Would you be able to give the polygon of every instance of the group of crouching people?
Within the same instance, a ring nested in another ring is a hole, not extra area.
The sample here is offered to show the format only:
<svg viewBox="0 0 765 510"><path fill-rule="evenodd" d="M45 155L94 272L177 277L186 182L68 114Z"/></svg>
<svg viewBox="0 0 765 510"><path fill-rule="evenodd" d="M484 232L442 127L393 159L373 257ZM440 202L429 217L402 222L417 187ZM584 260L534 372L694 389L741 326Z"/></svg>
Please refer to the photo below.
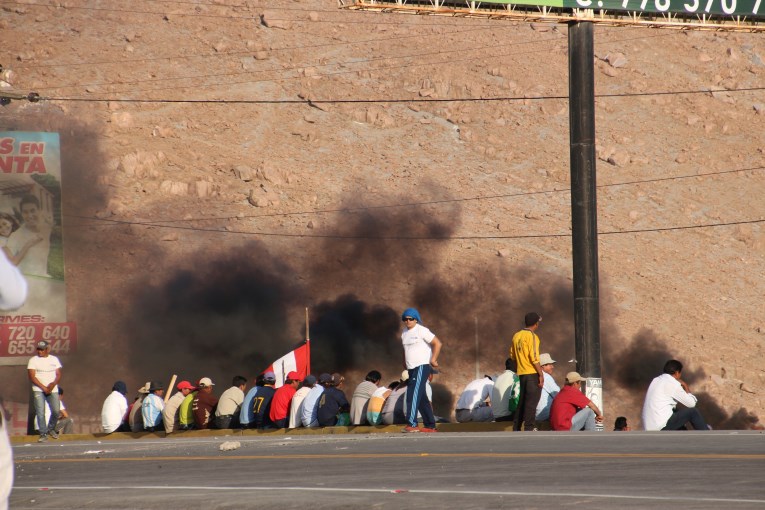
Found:
<svg viewBox="0 0 765 510"><path fill-rule="evenodd" d="M368 372L364 381L356 387L349 402L344 391L346 379L338 373L307 376L301 379L297 372L287 372L283 384L278 387L274 372L268 371L258 376L253 387L248 390L247 378L240 376L233 377L231 386L218 397L214 392L215 383L208 377L203 377L194 385L184 379L176 385L177 392L165 400L165 386L158 382L148 382L137 391L138 395L130 405L127 401L127 388L124 382L116 381L102 408L102 427L104 432L177 431L197 429L264 429L353 425L403 424L407 422L405 411L408 371L403 371L399 380L387 386L380 386L382 375L378 370ZM428 380L426 391L428 401L432 401L432 389Z"/></svg>

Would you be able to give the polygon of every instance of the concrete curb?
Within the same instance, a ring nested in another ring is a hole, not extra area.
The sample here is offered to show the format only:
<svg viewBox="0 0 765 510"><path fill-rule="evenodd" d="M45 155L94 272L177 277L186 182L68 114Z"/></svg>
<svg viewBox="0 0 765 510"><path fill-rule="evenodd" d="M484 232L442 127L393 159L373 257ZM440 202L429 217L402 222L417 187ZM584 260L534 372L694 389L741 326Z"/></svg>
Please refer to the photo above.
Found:
<svg viewBox="0 0 765 510"><path fill-rule="evenodd" d="M276 429L265 430L245 429L215 429L182 431L168 434L161 432L141 432L135 433L117 432L109 434L102 433L88 434L61 434L58 439L49 438L48 444L58 441L92 441L140 439L192 438L228 436L239 437L256 436L315 435L355 434L401 434L404 425L387 425L385 426L344 426L313 428ZM513 422L487 422L485 423L442 423L437 425L438 432L512 432ZM37 443L38 435L24 435L22 436L10 436L11 444Z"/></svg>

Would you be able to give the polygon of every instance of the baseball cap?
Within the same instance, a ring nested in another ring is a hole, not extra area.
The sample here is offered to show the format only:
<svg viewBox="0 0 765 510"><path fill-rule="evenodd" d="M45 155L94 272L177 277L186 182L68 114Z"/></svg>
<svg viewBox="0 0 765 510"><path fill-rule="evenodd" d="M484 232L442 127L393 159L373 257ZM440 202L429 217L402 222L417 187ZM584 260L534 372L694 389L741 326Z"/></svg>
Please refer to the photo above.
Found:
<svg viewBox="0 0 765 510"><path fill-rule="evenodd" d="M209 377L204 377L199 380L199 386L202 387L208 387L213 386L215 385Z"/></svg>
<svg viewBox="0 0 765 510"><path fill-rule="evenodd" d="M572 383L581 381L586 380L577 372L568 372L566 376L566 380L568 383Z"/></svg>
<svg viewBox="0 0 765 510"><path fill-rule="evenodd" d="M333 385L336 386L343 382L344 382L344 378L341 374L337 373L333 373L331 376L331 380Z"/></svg>
<svg viewBox="0 0 765 510"><path fill-rule="evenodd" d="M263 377L264 381L271 382L275 382L276 379L275 374L273 371L268 371L263 374Z"/></svg>
<svg viewBox="0 0 765 510"><path fill-rule="evenodd" d="M303 384L307 386L311 386L316 384L317 380L317 379L314 375L308 374L303 381Z"/></svg>
<svg viewBox="0 0 765 510"><path fill-rule="evenodd" d="M295 371L290 371L286 376L286 380L299 381L299 374Z"/></svg>
<svg viewBox="0 0 765 510"><path fill-rule="evenodd" d="M194 389L194 387L189 381L185 380L183 380L177 384L177 388L178 390L189 389Z"/></svg>
<svg viewBox="0 0 765 510"><path fill-rule="evenodd" d="M319 377L319 383L322 384L327 384L332 382L332 377L330 374L326 373L322 373Z"/></svg>
<svg viewBox="0 0 765 510"><path fill-rule="evenodd" d="M39 350L43 350L49 347L50 344L46 341L39 341L36 345L36 349Z"/></svg>
<svg viewBox="0 0 765 510"><path fill-rule="evenodd" d="M149 388L149 392L153 391L162 390L164 389L164 385L160 382L152 381Z"/></svg>
<svg viewBox="0 0 765 510"><path fill-rule="evenodd" d="M544 353L540 355L540 365L554 364L557 361L552 359L549 353Z"/></svg>
<svg viewBox="0 0 765 510"><path fill-rule="evenodd" d="M400 377L401 382L405 382L409 379L409 375L408 370L404 370L401 374L401 379Z"/></svg>

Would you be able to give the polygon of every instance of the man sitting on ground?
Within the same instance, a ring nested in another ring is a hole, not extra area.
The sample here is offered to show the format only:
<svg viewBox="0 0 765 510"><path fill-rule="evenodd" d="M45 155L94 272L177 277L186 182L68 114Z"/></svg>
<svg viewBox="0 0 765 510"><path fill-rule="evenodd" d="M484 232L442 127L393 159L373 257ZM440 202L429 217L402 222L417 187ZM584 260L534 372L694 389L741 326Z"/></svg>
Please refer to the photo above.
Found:
<svg viewBox="0 0 765 510"><path fill-rule="evenodd" d="M194 388L189 381L184 380L179 382L176 387L178 390L166 403L162 413L165 432L169 434L175 430L180 430L179 410L182 403Z"/></svg>
<svg viewBox="0 0 765 510"><path fill-rule="evenodd" d="M196 396L193 398L191 408L194 420L194 425L196 429L209 429L213 422L214 418L214 412L218 402L218 397L213 394L213 388L214 384L209 377L204 377L198 382L199 390Z"/></svg>
<svg viewBox="0 0 765 510"><path fill-rule="evenodd" d="M544 353L540 355L540 363L544 376L544 383L541 392L540 398L536 410L536 421L541 422L550 420L550 411L553 399L560 392L560 388L555 381L552 374L556 361L552 359L549 353Z"/></svg>
<svg viewBox="0 0 765 510"><path fill-rule="evenodd" d="M216 407L214 423L217 429L239 428L239 420L240 408L244 399L244 390L246 389L247 379L242 376L234 376L232 380L232 386L225 391L221 396Z"/></svg>
<svg viewBox="0 0 765 510"><path fill-rule="evenodd" d="M148 395L143 400L141 406L141 410L145 431L153 432L162 425L162 412L164 408L164 403L163 399L164 391L164 386L158 382L151 382Z"/></svg>
<svg viewBox="0 0 765 510"><path fill-rule="evenodd" d="M515 412L518 404L520 393L520 387L519 378L513 370L515 363L511 358L507 358L505 364L506 370L502 374L498 376L493 386L491 399L492 413L496 422L513 421Z"/></svg>
<svg viewBox="0 0 765 510"><path fill-rule="evenodd" d="M290 405L300 383L299 374L295 371L290 371L286 376L284 384L275 391L270 410L269 417L276 428L286 428L288 424Z"/></svg>
<svg viewBox="0 0 765 510"><path fill-rule="evenodd" d="M352 425L362 425L367 423L366 416L367 406L371 397L377 389L382 376L380 372L376 370L372 370L366 376L365 380L358 385L354 391L351 402L350 415Z"/></svg>
<svg viewBox="0 0 765 510"><path fill-rule="evenodd" d="M688 385L681 379L682 363L676 360L668 360L664 366L663 374L653 379L648 389L642 411L642 420L645 430L685 430L688 423L696 430L708 430L709 428L701 414L696 408L697 398L691 393ZM686 407L678 408L676 404L681 404Z"/></svg>
<svg viewBox="0 0 765 510"><path fill-rule="evenodd" d="M317 419L319 426L325 427L338 425L338 421L343 413L348 413L350 409L350 405L344 393L341 389L344 379L340 374L334 373L330 382L326 387L320 398L317 413ZM344 425L348 425L347 421Z"/></svg>
<svg viewBox="0 0 765 510"><path fill-rule="evenodd" d="M474 380L468 383L458 400L456 406L456 420L461 423L471 422L489 422L494 419L491 404L491 396L494 385L493 378L485 374L483 378Z"/></svg>
<svg viewBox="0 0 765 510"><path fill-rule="evenodd" d="M128 407L127 398L126 400L127 386L123 381L116 381L112 388L112 392L108 395L103 404L101 414L103 431L106 433L121 432L129 432L129 427L127 424L126 416Z"/></svg>
<svg viewBox="0 0 765 510"><path fill-rule="evenodd" d="M302 383L301 387L297 390L290 403L290 410L288 427L291 428L301 427L303 425L301 417L304 407L303 405L306 397L316 384L318 379L313 375L309 374L305 378Z"/></svg>
<svg viewBox="0 0 765 510"><path fill-rule="evenodd" d="M566 376L566 382L563 388L553 400L550 413L550 421L552 430L559 431L596 431L596 422L603 422L603 417L597 406L581 392L582 376L576 372L569 372Z"/></svg>

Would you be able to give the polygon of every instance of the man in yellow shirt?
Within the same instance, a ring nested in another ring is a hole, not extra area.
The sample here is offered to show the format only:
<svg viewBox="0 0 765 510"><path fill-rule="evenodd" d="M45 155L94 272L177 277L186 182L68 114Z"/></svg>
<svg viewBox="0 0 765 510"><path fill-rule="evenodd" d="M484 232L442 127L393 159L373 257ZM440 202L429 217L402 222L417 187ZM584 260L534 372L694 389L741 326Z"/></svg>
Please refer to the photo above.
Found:
<svg viewBox="0 0 765 510"><path fill-rule="evenodd" d="M540 340L536 333L541 321L541 316L534 312L526 314L524 321L526 327L516 333L513 337L509 352L509 357L516 361L520 387L519 401L514 420L514 431L520 431L522 424L525 431L535 430L535 420L536 408L540 398L542 388L544 384L544 375L540 363Z"/></svg>

